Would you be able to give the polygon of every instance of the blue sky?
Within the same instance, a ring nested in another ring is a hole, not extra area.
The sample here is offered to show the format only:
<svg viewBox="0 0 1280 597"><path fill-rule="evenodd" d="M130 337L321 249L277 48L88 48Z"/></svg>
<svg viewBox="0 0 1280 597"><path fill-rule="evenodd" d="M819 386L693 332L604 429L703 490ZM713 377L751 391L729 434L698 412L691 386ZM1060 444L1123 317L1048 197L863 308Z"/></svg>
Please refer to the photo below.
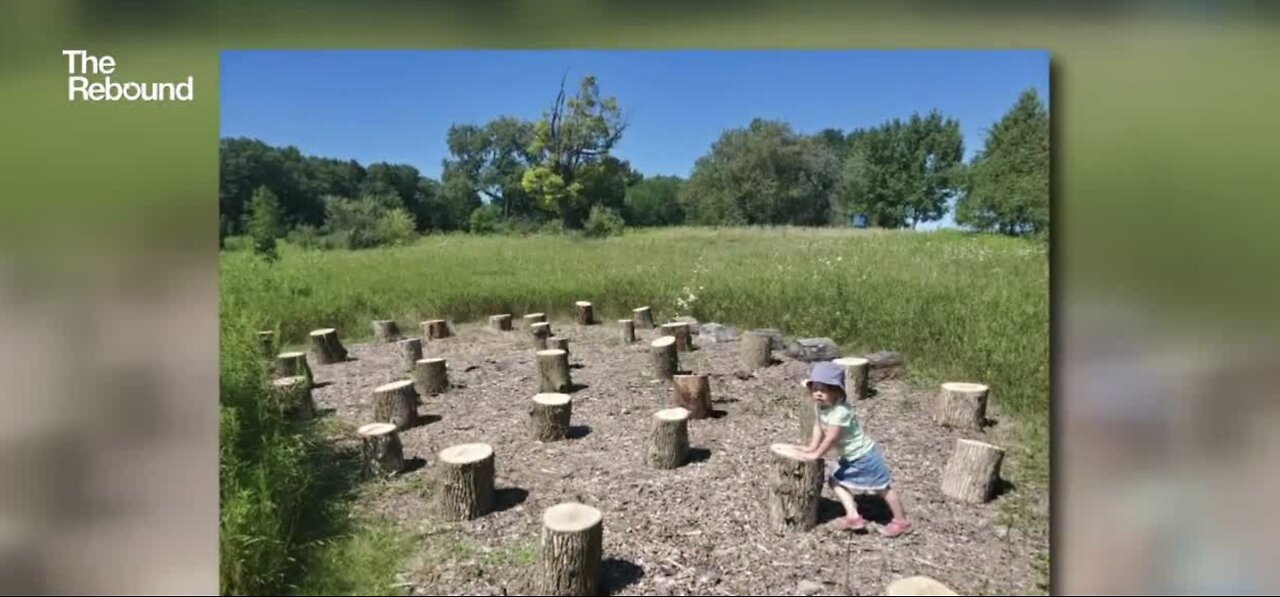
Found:
<svg viewBox="0 0 1280 597"><path fill-rule="evenodd" d="M381 161L412 164L425 175L438 178L447 150L444 134L452 123L482 124L504 114L534 121L549 105L564 74L571 93L583 75L595 74L603 96L616 96L629 127L614 153L646 175L671 174L686 177L723 131L744 126L755 116L786 121L802 134L830 127L847 131L934 109L961 122L967 160L983 143L985 132L1027 87L1035 87L1046 103L1049 96L1049 53L1036 50L966 51L568 51L496 50L472 51L224 51L221 63L221 136L250 136L274 145L294 145L308 155L356 160L365 165Z"/></svg>

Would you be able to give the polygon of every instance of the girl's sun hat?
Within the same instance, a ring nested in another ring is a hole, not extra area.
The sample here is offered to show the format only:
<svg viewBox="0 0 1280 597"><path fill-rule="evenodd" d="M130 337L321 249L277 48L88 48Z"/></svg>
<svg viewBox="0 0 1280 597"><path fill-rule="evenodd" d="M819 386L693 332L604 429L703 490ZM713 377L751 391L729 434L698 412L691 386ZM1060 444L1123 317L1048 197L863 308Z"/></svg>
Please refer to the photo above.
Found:
<svg viewBox="0 0 1280 597"><path fill-rule="evenodd" d="M845 392L845 368L830 361L823 361L814 364L811 369L809 376L804 383L807 388L812 389L812 383L816 382L838 387Z"/></svg>

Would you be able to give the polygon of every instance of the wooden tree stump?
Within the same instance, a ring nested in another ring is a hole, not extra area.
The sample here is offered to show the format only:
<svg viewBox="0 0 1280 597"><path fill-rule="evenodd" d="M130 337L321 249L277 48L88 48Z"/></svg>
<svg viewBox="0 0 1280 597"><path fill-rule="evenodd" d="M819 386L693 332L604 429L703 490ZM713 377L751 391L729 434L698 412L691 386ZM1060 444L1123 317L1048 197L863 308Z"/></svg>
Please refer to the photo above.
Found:
<svg viewBox="0 0 1280 597"><path fill-rule="evenodd" d="M395 342L401 339L401 335L397 323L393 320L374 320L372 323L373 327L375 343L386 344Z"/></svg>
<svg viewBox="0 0 1280 597"><path fill-rule="evenodd" d="M763 333L750 331L743 335L740 347L740 364L749 371L770 366L772 362L772 349L773 337Z"/></svg>
<svg viewBox="0 0 1280 597"><path fill-rule="evenodd" d="M638 329L651 329L655 327L655 325L650 307L647 306L633 309L633 322Z"/></svg>
<svg viewBox="0 0 1280 597"><path fill-rule="evenodd" d="M567 354L569 351L569 339L557 336L553 336L547 339L547 349L553 349L564 350Z"/></svg>
<svg viewBox="0 0 1280 597"><path fill-rule="evenodd" d="M280 353L277 357L276 374L279 377L302 376L306 378L309 384L314 384L314 378L305 352L296 351Z"/></svg>
<svg viewBox="0 0 1280 597"><path fill-rule="evenodd" d="M373 391L374 418L376 422L386 422L394 424L398 430L404 430L417 422L417 406L419 397L414 388L414 380L400 380L380 386Z"/></svg>
<svg viewBox="0 0 1280 597"><path fill-rule="evenodd" d="M561 393L538 393L533 398L530 413L530 427L532 436L536 441L545 442L560 441L566 438L570 424L572 407L570 395Z"/></svg>
<svg viewBox="0 0 1280 597"><path fill-rule="evenodd" d="M303 375L280 378L272 381L272 389L274 393L274 398L285 413L298 420L309 420L315 417L316 408L311 391L311 385Z"/></svg>
<svg viewBox="0 0 1280 597"><path fill-rule="evenodd" d="M868 395L868 374L869 362L866 358L854 357L846 357L833 360L834 363L843 367L845 371L845 384L849 398L860 399L866 399Z"/></svg>
<svg viewBox="0 0 1280 597"><path fill-rule="evenodd" d="M677 407L660 410L653 415L653 425L651 433L648 460L650 466L659 469L674 469L686 463L689 451L688 428L687 422L691 412L684 408Z"/></svg>
<svg viewBox="0 0 1280 597"><path fill-rule="evenodd" d="M312 347L317 359L320 364L332 364L346 361L348 355L347 351L340 341L336 329L332 328L314 330L310 334Z"/></svg>
<svg viewBox="0 0 1280 597"><path fill-rule="evenodd" d="M453 336L446 320L441 319L422 321L423 334L423 338L429 341L434 340L449 338Z"/></svg>
<svg viewBox="0 0 1280 597"><path fill-rule="evenodd" d="M441 470L439 501L441 515L448 520L454 521L471 520L491 512L494 498L494 480L495 474L494 453L490 445L479 443L471 443L452 446L441 451L438 456Z"/></svg>
<svg viewBox="0 0 1280 597"><path fill-rule="evenodd" d="M676 346L676 339L671 336L664 336L651 341L651 355L655 376L665 380L672 380L678 370L678 352Z"/></svg>
<svg viewBox="0 0 1280 597"><path fill-rule="evenodd" d="M693 348L689 325L685 323L669 323L661 325L661 332L663 336L671 336L676 338L676 348L678 352L687 352L692 350Z"/></svg>
<svg viewBox="0 0 1280 597"><path fill-rule="evenodd" d="M593 306L592 303L585 301L579 301L575 303L577 318L578 325L592 325L596 323Z"/></svg>
<svg viewBox="0 0 1280 597"><path fill-rule="evenodd" d="M944 494L952 498L971 504L985 503L992 498L998 481L1004 454L1004 449L978 441L963 439L957 439L954 450L943 472L941 487Z"/></svg>
<svg viewBox="0 0 1280 597"><path fill-rule="evenodd" d="M672 393L674 405L688 410L690 419L704 419L711 415L711 402L709 378L708 374L695 374L681 375L673 375Z"/></svg>
<svg viewBox="0 0 1280 597"><path fill-rule="evenodd" d="M405 467L402 445L395 425L391 423L372 423L361 426L358 431L362 444L362 462L363 470L368 474L380 476L389 476L397 474L403 471Z"/></svg>
<svg viewBox="0 0 1280 597"><path fill-rule="evenodd" d="M545 313L531 313L523 316L522 320L526 329L530 328L532 324L546 322L547 320Z"/></svg>
<svg viewBox="0 0 1280 597"><path fill-rule="evenodd" d="M440 358L425 358L416 361L414 373L414 384L416 392L423 396L434 395L446 392L450 386L447 371L446 359Z"/></svg>
<svg viewBox="0 0 1280 597"><path fill-rule="evenodd" d="M773 444L771 448L772 459L769 475L769 494L768 501L770 530L776 533L784 533L810 530L816 527L819 502L823 480L823 460L800 461L791 447L785 444Z"/></svg>
<svg viewBox="0 0 1280 597"><path fill-rule="evenodd" d="M806 395L802 396L799 402L799 406L797 411L799 416L799 442L806 445L811 441L816 416L815 405L811 399L807 394L808 390L806 389Z"/></svg>
<svg viewBox="0 0 1280 597"><path fill-rule="evenodd" d="M499 332L512 330L512 315L508 314L491 315L489 319L490 330Z"/></svg>
<svg viewBox="0 0 1280 597"><path fill-rule="evenodd" d="M275 343L275 333L272 331L258 331L257 335L261 349L265 357L269 358L276 354Z"/></svg>
<svg viewBox="0 0 1280 597"><path fill-rule="evenodd" d="M925 576L913 576L895 580L886 587L884 595L889 596L955 596L959 594L935 579Z"/></svg>
<svg viewBox="0 0 1280 597"><path fill-rule="evenodd" d="M620 336L621 340L624 345L629 345L636 342L635 323L633 320L627 319L617 320L620 327Z"/></svg>
<svg viewBox="0 0 1280 597"><path fill-rule="evenodd" d="M568 360L568 352L558 349L546 349L537 352L538 374L540 393L567 393L571 388L572 383Z"/></svg>
<svg viewBox="0 0 1280 597"><path fill-rule="evenodd" d="M598 509L575 502L567 502L550 507L544 512L542 533L536 575L538 594L553 596L591 596L601 594L603 539L602 513Z"/></svg>
<svg viewBox="0 0 1280 597"><path fill-rule="evenodd" d="M549 322L536 322L531 324L530 329L530 333L536 350L546 350L548 347L548 340L552 335Z"/></svg>
<svg viewBox="0 0 1280 597"><path fill-rule="evenodd" d="M942 384L933 406L933 420L943 426L977 430L981 430L985 423L985 416L989 389L985 384L951 382Z"/></svg>
<svg viewBox="0 0 1280 597"><path fill-rule="evenodd" d="M421 339L415 338L410 338L396 342L395 345L400 356L401 370L406 372L414 370L417 362L423 358L422 343Z"/></svg>

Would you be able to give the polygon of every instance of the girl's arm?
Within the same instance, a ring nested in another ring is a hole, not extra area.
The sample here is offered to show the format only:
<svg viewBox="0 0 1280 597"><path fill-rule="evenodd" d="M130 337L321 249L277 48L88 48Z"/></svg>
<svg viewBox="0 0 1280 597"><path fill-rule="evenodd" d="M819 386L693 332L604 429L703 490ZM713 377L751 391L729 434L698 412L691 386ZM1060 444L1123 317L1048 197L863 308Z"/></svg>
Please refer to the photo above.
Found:
<svg viewBox="0 0 1280 597"><path fill-rule="evenodd" d="M817 450L821 443L822 439L822 433L819 425L816 419L815 420L812 428L811 439L808 445L802 449L803 451L810 452Z"/></svg>
<svg viewBox="0 0 1280 597"><path fill-rule="evenodd" d="M827 431L825 435L821 436L821 440L816 448L812 449L808 449L798 452L797 456L803 460L816 460L821 458L839 438L844 428L832 426Z"/></svg>

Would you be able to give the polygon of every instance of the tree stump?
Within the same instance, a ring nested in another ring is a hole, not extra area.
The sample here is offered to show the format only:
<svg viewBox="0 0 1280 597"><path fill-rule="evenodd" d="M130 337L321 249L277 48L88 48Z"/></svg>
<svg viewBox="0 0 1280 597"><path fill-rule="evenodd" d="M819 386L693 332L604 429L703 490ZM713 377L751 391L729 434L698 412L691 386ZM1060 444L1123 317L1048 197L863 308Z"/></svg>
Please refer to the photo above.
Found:
<svg viewBox="0 0 1280 597"><path fill-rule="evenodd" d="M414 373L415 391L422 396L434 395L446 392L450 386L448 378L446 358L425 358L416 361Z"/></svg>
<svg viewBox="0 0 1280 597"><path fill-rule="evenodd" d="M571 420L571 400L569 395L561 393L538 393L533 398L533 402L530 412L530 427L532 436L536 441L545 442L559 441L566 438Z"/></svg>
<svg viewBox="0 0 1280 597"><path fill-rule="evenodd" d="M771 531L782 534L813 529L817 524L817 517L823 477L823 460L800 461L791 447L785 444L773 444L771 448L772 460L769 475L769 523Z"/></svg>
<svg viewBox="0 0 1280 597"><path fill-rule="evenodd" d="M869 362L866 358L854 357L834 359L833 363L842 366L845 371L845 384L849 397L857 399L866 399L868 395L868 374Z"/></svg>
<svg viewBox="0 0 1280 597"><path fill-rule="evenodd" d="M816 416L815 406L811 399L807 394L802 396L798 406L799 424L799 442L807 445L811 441L813 433L813 428Z"/></svg>
<svg viewBox="0 0 1280 597"><path fill-rule="evenodd" d="M361 426L358 431L362 444L362 467L366 474L381 476L389 476L397 474L403 471L405 467L402 445L395 425L391 423L372 423Z"/></svg>
<svg viewBox="0 0 1280 597"><path fill-rule="evenodd" d="M416 363L423 358L422 345L422 341L416 337L397 341L395 345L399 354L402 367L402 371L412 371L416 368Z"/></svg>
<svg viewBox="0 0 1280 597"><path fill-rule="evenodd" d="M787 354L797 360L804 362L830 361L840 357L840 348L832 339L824 337L818 338L803 338L793 341L787 350Z"/></svg>
<svg viewBox="0 0 1280 597"><path fill-rule="evenodd" d="M523 316L524 328L530 328L535 323L547 322L547 319L545 313L531 313Z"/></svg>
<svg viewBox="0 0 1280 597"><path fill-rule="evenodd" d="M914 576L895 580L886 587L884 595L889 596L954 596L959 594L935 579L925 576Z"/></svg>
<svg viewBox="0 0 1280 597"><path fill-rule="evenodd" d="M548 349L548 340L552 335L549 322L536 322L531 324L530 329L530 333L536 350L544 350Z"/></svg>
<svg viewBox="0 0 1280 597"><path fill-rule="evenodd" d="M308 362L307 355L305 352L296 351L280 353L277 357L276 373L278 377L302 376L306 378L309 384L314 384L314 378Z"/></svg>
<svg viewBox="0 0 1280 597"><path fill-rule="evenodd" d="M332 328L314 330L310 334L312 346L318 362L322 364L332 364L346 361L348 355L347 351L340 341L336 329Z"/></svg>
<svg viewBox="0 0 1280 597"><path fill-rule="evenodd" d="M269 358L273 355L278 353L275 352L275 333L272 331L258 331L257 335L261 349L265 357Z"/></svg>
<svg viewBox="0 0 1280 597"><path fill-rule="evenodd" d="M490 329L493 331L499 332L512 330L512 316L508 314L491 315L489 319Z"/></svg>
<svg viewBox="0 0 1280 597"><path fill-rule="evenodd" d="M678 370L678 353L676 347L676 339L672 336L664 336L651 341L651 357L656 377L665 380L672 380Z"/></svg>
<svg viewBox="0 0 1280 597"><path fill-rule="evenodd" d="M494 452L488 444L472 443L452 446L441 451L438 456L441 470L440 497L440 509L443 517L452 521L472 520L491 512L494 499L494 479L495 475Z"/></svg>
<svg viewBox="0 0 1280 597"><path fill-rule="evenodd" d="M693 350L692 339L690 332L689 324L685 323L668 323L662 325L661 332L663 336L671 336L676 338L676 348L678 352L687 352Z"/></svg>
<svg viewBox="0 0 1280 597"><path fill-rule="evenodd" d="M373 400L374 412L374 418L376 422L386 422L394 424L398 430L404 430L417 422L417 411L418 395L414 388L414 382L410 380L400 380L380 386L374 390Z"/></svg>
<svg viewBox="0 0 1280 597"><path fill-rule="evenodd" d="M1003 460L1004 450L998 447L977 441L958 438L954 450L943 472L941 487L944 494L960 501L973 504L985 503L993 497Z"/></svg>
<svg viewBox="0 0 1280 597"><path fill-rule="evenodd" d="M621 340L624 345L629 345L636 342L635 324L634 320L624 319L622 320L618 320L621 332Z"/></svg>
<svg viewBox="0 0 1280 597"><path fill-rule="evenodd" d="M772 362L772 337L763 333L751 331L744 334L740 347L740 357L741 365L749 371L770 366Z"/></svg>
<svg viewBox="0 0 1280 597"><path fill-rule="evenodd" d="M592 325L596 323L593 306L592 303L585 301L579 301L575 303L577 318L578 325Z"/></svg>
<svg viewBox="0 0 1280 597"><path fill-rule="evenodd" d="M538 374L540 393L567 393L571 388L572 383L568 360L568 352L558 349L546 349L537 352Z"/></svg>
<svg viewBox="0 0 1280 597"><path fill-rule="evenodd" d="M374 320L372 324L373 325L374 337L376 343L385 344L396 342L402 338L397 323L393 320Z"/></svg>
<svg viewBox="0 0 1280 597"><path fill-rule="evenodd" d="M448 338L453 336L446 320L441 319L422 321L423 334L423 338L427 340L435 340Z"/></svg>
<svg viewBox="0 0 1280 597"><path fill-rule="evenodd" d="M311 391L311 385L304 376L291 376L277 379L272 381L272 389L274 393L274 397L283 412L298 420L309 420L314 418L316 410Z"/></svg>
<svg viewBox="0 0 1280 597"><path fill-rule="evenodd" d="M653 415L653 425L651 433L648 461L653 468L662 469L674 469L684 464L688 457L689 447L687 424L690 414L688 409L678 407L660 410Z"/></svg>
<svg viewBox="0 0 1280 597"><path fill-rule="evenodd" d="M575 502L567 502L550 507L544 512L542 533L536 574L538 594L553 596L589 596L601 594L603 531L602 514L598 509Z"/></svg>
<svg viewBox="0 0 1280 597"><path fill-rule="evenodd" d="M640 329L651 329L655 327L654 321L652 315L651 308L647 306L633 309L633 321L636 327Z"/></svg>
<svg viewBox="0 0 1280 597"><path fill-rule="evenodd" d="M567 354L569 351L569 339L557 336L553 336L547 339L547 349L553 349L564 350Z"/></svg>
<svg viewBox="0 0 1280 597"><path fill-rule="evenodd" d="M942 384L933 406L933 418L936 423L943 426L977 430L981 430L985 423L985 416L989 389L985 384L950 382Z"/></svg>
<svg viewBox="0 0 1280 597"><path fill-rule="evenodd" d="M672 393L674 405L688 410L690 419L704 419L711 415L711 402L709 378L708 374L697 374L681 375L673 375Z"/></svg>

